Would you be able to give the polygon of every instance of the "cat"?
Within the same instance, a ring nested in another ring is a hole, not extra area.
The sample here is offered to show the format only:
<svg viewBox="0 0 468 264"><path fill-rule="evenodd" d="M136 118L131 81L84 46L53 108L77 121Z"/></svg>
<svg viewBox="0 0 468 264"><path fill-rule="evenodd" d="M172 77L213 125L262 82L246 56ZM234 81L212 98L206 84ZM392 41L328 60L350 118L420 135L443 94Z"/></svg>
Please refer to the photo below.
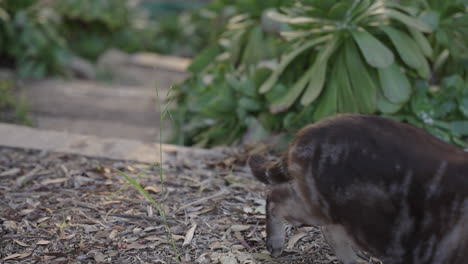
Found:
<svg viewBox="0 0 468 264"><path fill-rule="evenodd" d="M274 257L280 256L285 240L284 222L296 226L319 226L326 240L339 260L346 264L361 263L355 251L363 249L381 260L386 264L468 264L468 153L440 140L421 129L386 118L369 115L344 114L329 118L306 127L299 131L280 160L274 163L259 155L249 157L248 163L254 176L267 185L267 248Z"/></svg>

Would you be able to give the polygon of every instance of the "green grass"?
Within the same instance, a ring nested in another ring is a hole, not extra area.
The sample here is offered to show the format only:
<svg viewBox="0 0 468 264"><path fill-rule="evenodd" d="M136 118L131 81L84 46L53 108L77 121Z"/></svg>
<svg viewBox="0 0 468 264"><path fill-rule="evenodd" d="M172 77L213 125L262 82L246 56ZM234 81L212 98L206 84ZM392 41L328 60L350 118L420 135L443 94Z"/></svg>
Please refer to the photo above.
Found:
<svg viewBox="0 0 468 264"><path fill-rule="evenodd" d="M154 167L158 165L158 171L162 188L162 196L165 197L167 193L164 183L165 180L163 168L163 153L162 149L163 135L163 124L167 117L171 118L169 110L170 101L163 107L158 88L158 84L156 82L156 101L158 109L160 114L159 125L159 146L158 150L159 154L159 161L153 163L146 169L137 174L135 178L130 177L129 175L117 169L115 170L127 180L129 184L134 186L153 206L158 212L162 219L164 225L166 229L168 237L173 248L178 264L180 261L180 257L179 252L168 223L167 218L165 207L165 204L156 202L151 196L137 181L142 175Z"/></svg>
<svg viewBox="0 0 468 264"><path fill-rule="evenodd" d="M11 122L31 126L32 122L28 114L29 110L29 106L25 95L22 95L17 98L14 95L14 91L15 85L13 81L9 80L0 80L0 122Z"/></svg>

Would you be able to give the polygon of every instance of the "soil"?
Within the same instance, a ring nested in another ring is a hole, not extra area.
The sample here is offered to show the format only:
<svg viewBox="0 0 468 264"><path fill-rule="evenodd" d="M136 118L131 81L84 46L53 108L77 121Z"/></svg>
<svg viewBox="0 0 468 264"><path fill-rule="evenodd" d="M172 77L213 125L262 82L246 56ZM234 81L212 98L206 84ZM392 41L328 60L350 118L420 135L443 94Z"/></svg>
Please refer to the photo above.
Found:
<svg viewBox="0 0 468 264"><path fill-rule="evenodd" d="M136 180L166 212L169 226L181 261L185 263L220 263L224 264L249 263L338 263L323 239L318 229L311 227L297 228L287 227L287 247L280 258L272 259L265 248L265 216L264 185L254 180L245 166L245 153L240 150L232 150L215 160L197 157L180 157L163 165L164 184L161 180L159 166L132 162L98 159L75 155L6 148L0 148L0 263L178 263L177 255L159 213L134 186L118 173L117 169Z"/></svg>

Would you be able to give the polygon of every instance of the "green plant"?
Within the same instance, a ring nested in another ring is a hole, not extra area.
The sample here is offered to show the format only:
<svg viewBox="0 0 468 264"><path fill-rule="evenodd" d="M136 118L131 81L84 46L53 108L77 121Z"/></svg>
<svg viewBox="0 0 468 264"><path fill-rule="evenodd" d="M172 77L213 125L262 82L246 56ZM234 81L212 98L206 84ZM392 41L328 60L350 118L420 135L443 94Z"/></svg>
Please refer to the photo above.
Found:
<svg viewBox="0 0 468 264"><path fill-rule="evenodd" d="M180 262L180 258L178 249L168 222L164 203L161 204L156 202L151 196L136 180L148 170L144 170L137 175L135 179L131 177L125 173L119 170L116 171L122 176L142 194L153 206L157 210L161 217L171 243L178 263ZM163 135L163 125L166 118L171 116L170 112L168 107L170 103L163 107L162 101L160 97L157 82L156 85L156 102L160 114L159 141L159 159L160 160L149 166L150 169L157 165L161 184L163 187L163 196L167 194L164 186L165 180L163 168L163 153L162 149Z"/></svg>
<svg viewBox="0 0 468 264"><path fill-rule="evenodd" d="M262 96L257 93L256 89L270 72L266 67L257 67L276 57L282 48L281 40L265 30L262 21L263 10L277 6L282 1L241 1L238 5L238 10L248 10L250 13L237 15L233 13L226 25L226 30L219 36L219 41L204 50L194 60L189 69L193 74L193 78L175 88L177 101L179 105L178 109L173 110L174 124L178 132L173 142L181 144L195 144L203 146L230 144L239 139L247 128L253 132L259 138L266 134L265 126L272 129L278 128L276 121L281 122L279 117L267 113ZM253 118L251 113L260 111L266 113L258 120ZM278 87L279 91L285 87Z"/></svg>
<svg viewBox="0 0 468 264"><path fill-rule="evenodd" d="M187 81L179 86L177 98L178 106L174 111L177 143L210 146L238 142L246 132L248 137L253 133L256 140L271 133L285 131L293 132L303 125L337 113L352 112L397 115L406 111L415 94L414 84L420 81L436 86L442 77L457 74L466 82L466 60L457 58L456 52L462 52L468 45L464 27L460 29L458 25L465 25L467 5L459 1L418 1L423 3L383 0L356 0L352 1L336 0L304 0L285 3L256 11L254 16L247 12L232 17L218 43L200 53L189 67L193 74ZM443 36L457 37L457 45L446 43ZM431 22L432 12L437 12L437 23ZM261 28L249 27L249 22L258 25L261 17Z"/></svg>
<svg viewBox="0 0 468 264"><path fill-rule="evenodd" d="M131 32L133 15L134 9L130 8L126 0L103 0L99 1L89 0L61 0L54 2L53 6L56 11L62 18L61 34L66 38L69 43L71 50L75 53L91 60L96 60L99 55L109 48L115 45L114 39L122 39L129 40L125 37L125 33ZM135 44L131 42L130 49L132 49ZM124 48L128 46L122 45Z"/></svg>
<svg viewBox="0 0 468 264"><path fill-rule="evenodd" d="M462 79L459 75L453 75L442 79L441 86L435 86L429 87L424 81L417 81L415 85L415 91L409 103L403 110L396 114L388 116L400 121L404 121L426 130L435 136L445 141L465 148L468 134L468 83Z"/></svg>
<svg viewBox="0 0 468 264"><path fill-rule="evenodd" d="M273 17L290 25L291 30L283 33L293 48L282 56L280 64L266 81L259 89L261 93L267 93L297 56L311 57L311 63L284 96L270 107L273 112L285 111L300 98L300 104L307 105L315 102L317 106L314 116L315 120L338 113L347 112L373 113L378 109L383 112L388 112L387 104L393 105L392 111L398 110L409 100L411 93L410 79L415 78L429 79L430 69L427 57L432 54L423 51L421 46L429 43L423 34L431 32L432 28L400 5L392 1L309 1L284 10L284 14L272 13Z"/></svg>
<svg viewBox="0 0 468 264"><path fill-rule="evenodd" d="M40 77L53 72L61 72L64 64L70 54L67 48L66 41L57 31L60 24L60 18L51 8L36 1L32 0L25 1L5 0L0 4L0 13L4 14L0 16L0 57L14 61L18 74L25 77Z"/></svg>
<svg viewBox="0 0 468 264"><path fill-rule="evenodd" d="M14 95L14 83L9 80L0 80L0 121L7 122L19 123L25 125L31 125L31 121L28 115L29 108L26 100L25 96L19 96L17 99Z"/></svg>

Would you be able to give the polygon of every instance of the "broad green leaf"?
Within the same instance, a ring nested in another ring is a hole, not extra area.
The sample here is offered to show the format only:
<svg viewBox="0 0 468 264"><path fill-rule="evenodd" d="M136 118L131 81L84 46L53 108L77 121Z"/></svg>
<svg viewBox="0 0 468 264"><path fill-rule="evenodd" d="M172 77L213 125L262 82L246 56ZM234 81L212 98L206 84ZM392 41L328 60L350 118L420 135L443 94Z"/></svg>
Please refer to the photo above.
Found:
<svg viewBox="0 0 468 264"><path fill-rule="evenodd" d="M371 113L375 112L376 108L377 88L368 71L366 66L362 60L356 47L353 41L347 41L345 45L346 65L351 83L359 110L360 113Z"/></svg>
<svg viewBox="0 0 468 264"><path fill-rule="evenodd" d="M301 99L301 104L307 105L313 102L320 94L323 88L325 81L327 67L329 58L337 46L338 46L337 39L331 39L322 49L319 53L319 55L316 59L312 67L309 77L310 77L308 86L305 91Z"/></svg>
<svg viewBox="0 0 468 264"><path fill-rule="evenodd" d="M244 135L243 140L245 142L257 142L264 139L270 135L269 131L255 118L253 117L249 117L246 119L247 131Z"/></svg>
<svg viewBox="0 0 468 264"><path fill-rule="evenodd" d="M360 31L352 31L352 35L354 39L357 43L362 53L368 64L374 67L379 68L385 68L389 66L393 63L394 59L393 54L388 48L377 39L365 30Z"/></svg>
<svg viewBox="0 0 468 264"><path fill-rule="evenodd" d="M368 10L371 5L373 1L369 0L362 0L360 1L356 1L354 2L358 4L354 7L356 8L351 9L350 19L352 19L360 14L366 10Z"/></svg>
<svg viewBox="0 0 468 264"><path fill-rule="evenodd" d="M411 86L409 81L404 73L400 69L398 65L393 64L386 68L378 69L378 73L383 93L386 98L391 102L395 104L402 104L406 102L410 98L411 90Z"/></svg>
<svg viewBox="0 0 468 264"><path fill-rule="evenodd" d="M402 107L402 105L400 104L394 104L387 100L383 94L379 93L379 96L377 100L377 107L379 111L385 114L393 114L399 111Z"/></svg>
<svg viewBox="0 0 468 264"><path fill-rule="evenodd" d="M261 26L254 26L250 31L245 49L242 58L242 64L249 66L257 63L262 59L263 55L263 45L265 44L263 40L264 40L262 31L260 27Z"/></svg>
<svg viewBox="0 0 468 264"><path fill-rule="evenodd" d="M290 87L286 87L283 83L276 83L273 87L269 92L265 94L266 102L270 104L272 104L279 101L280 99L284 97L286 93L290 90Z"/></svg>
<svg viewBox="0 0 468 264"><path fill-rule="evenodd" d="M438 11L426 10L428 11L423 11L419 16L418 18L419 20L424 22L425 24L429 26L434 30L439 28L440 13Z"/></svg>
<svg viewBox="0 0 468 264"><path fill-rule="evenodd" d="M261 109L261 104L258 102L250 98L244 97L239 100L239 107L246 110L247 111L257 111Z"/></svg>
<svg viewBox="0 0 468 264"><path fill-rule="evenodd" d="M338 20L344 20L346 16L347 11L351 9L350 8L352 3L351 1L339 1L331 7L330 12L329 10L328 15L331 19Z"/></svg>
<svg viewBox="0 0 468 264"><path fill-rule="evenodd" d="M414 39L418 44L418 45L423 53L426 57L431 57L433 53L433 49L432 49L431 45L426 37L419 31L413 28L409 28L409 30Z"/></svg>
<svg viewBox="0 0 468 264"><path fill-rule="evenodd" d="M270 76L262 85L259 89L260 93L265 93L269 91L277 81L280 76L286 68L297 56L303 52L308 49L329 39L332 36L329 35L322 37L306 42L298 48L283 56L279 65L273 72Z"/></svg>
<svg viewBox="0 0 468 264"><path fill-rule="evenodd" d="M418 68L415 70L418 72L419 76L426 80L430 78L431 71L428 61L424 59L422 62L422 65Z"/></svg>
<svg viewBox="0 0 468 264"><path fill-rule="evenodd" d="M460 98L458 102L458 107L460 111L461 112L462 112L466 119L467 117L468 119L468 98L464 97L465 98Z"/></svg>
<svg viewBox="0 0 468 264"><path fill-rule="evenodd" d="M448 49L445 49L437 56L433 64L433 68L436 72L440 71L442 67L447 61L450 55L450 53Z"/></svg>
<svg viewBox="0 0 468 264"><path fill-rule="evenodd" d="M419 19L414 17L409 16L396 10L392 9L385 9L384 13L390 17L403 23L407 26L410 27L414 28L422 32L429 33L431 33L433 30L431 26Z"/></svg>
<svg viewBox="0 0 468 264"><path fill-rule="evenodd" d="M353 92L348 74L346 67L345 54L343 50L337 59L338 63L336 67L337 67L337 76L339 88L338 93L337 111L341 113L355 113L359 112L358 110L357 101Z"/></svg>
<svg viewBox="0 0 468 264"><path fill-rule="evenodd" d="M417 91L411 98L410 107L415 116L422 120L426 123L427 122L431 122L431 121L434 117L435 116L433 106L426 92L426 88L422 89L418 89L418 87L417 86Z"/></svg>
<svg viewBox="0 0 468 264"><path fill-rule="evenodd" d="M283 112L287 110L296 100L302 92L307 84L310 80L310 77L314 68L312 67L307 70L296 83L289 89L285 96L281 98L270 106L270 112L275 113Z"/></svg>
<svg viewBox="0 0 468 264"><path fill-rule="evenodd" d="M233 65L237 65L239 62L242 54L243 40L245 39L244 35L246 35L248 31L243 30L239 30L239 31L233 34L229 39L229 53L230 57L229 58L232 64Z"/></svg>
<svg viewBox="0 0 468 264"><path fill-rule="evenodd" d="M423 62L425 59L415 41L405 33L394 28L389 26L381 26L380 28L386 33L391 40L393 44L396 48L399 54L401 59L409 66L415 69L417 69L422 66Z"/></svg>
<svg viewBox="0 0 468 264"><path fill-rule="evenodd" d="M199 73L208 65L212 62L221 51L220 47L216 45L208 48L207 48L203 51L196 57L188 68L189 71L193 73Z"/></svg>
<svg viewBox="0 0 468 264"><path fill-rule="evenodd" d="M314 120L319 120L325 117L333 115L337 113L338 93L339 85L337 75L337 63L335 63L334 68L329 81L325 90L319 99L317 103L317 107L314 113Z"/></svg>
<svg viewBox="0 0 468 264"><path fill-rule="evenodd" d="M254 83L255 86L258 87L264 82L265 82L268 77L271 73L272 72L271 69L264 67L259 67L261 68L257 68L253 74L252 79Z"/></svg>
<svg viewBox="0 0 468 264"><path fill-rule="evenodd" d="M468 134L468 121L462 120L458 121L454 121L450 122L450 130L455 133L460 135L467 136Z"/></svg>
<svg viewBox="0 0 468 264"><path fill-rule="evenodd" d="M429 132L429 133L443 141L450 143L451 139L449 133L448 133L442 129L440 129L436 127L428 125L424 125L423 128Z"/></svg>

